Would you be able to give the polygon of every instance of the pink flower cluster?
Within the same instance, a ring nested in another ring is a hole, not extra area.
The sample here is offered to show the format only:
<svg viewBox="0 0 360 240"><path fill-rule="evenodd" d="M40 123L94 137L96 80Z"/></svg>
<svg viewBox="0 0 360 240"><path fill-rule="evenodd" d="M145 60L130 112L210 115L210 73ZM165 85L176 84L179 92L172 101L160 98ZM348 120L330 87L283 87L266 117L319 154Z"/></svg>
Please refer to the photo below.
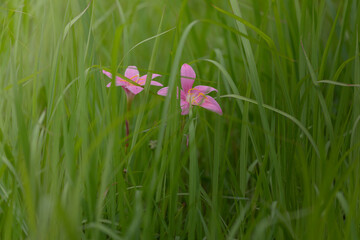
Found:
<svg viewBox="0 0 360 240"><path fill-rule="evenodd" d="M209 86L199 85L194 87L193 85L196 77L195 73L191 66L187 64L183 64L181 68L181 85L182 89L180 91L180 106L182 110L181 114L184 115L188 114L191 105L203 107L204 108L219 114L222 115L222 110L216 100L207 94L213 91L218 91L214 88ZM120 86L124 89L128 99L130 102L134 96L142 91L146 81L147 75L141 76L140 77L139 72L135 66L129 66L125 72L125 77L130 80L125 80L117 76L116 77L115 85ZM168 87L164 87L157 92L157 94L162 96L166 96L168 92ZM162 84L156 81L151 80L150 85L159 86L163 86ZM112 74L104 70L103 69L103 73L107 76L112 79ZM153 79L162 75L156 74L152 74L152 79ZM110 82L107 86L108 87L112 86ZM132 81L138 85L136 85L130 82Z"/></svg>

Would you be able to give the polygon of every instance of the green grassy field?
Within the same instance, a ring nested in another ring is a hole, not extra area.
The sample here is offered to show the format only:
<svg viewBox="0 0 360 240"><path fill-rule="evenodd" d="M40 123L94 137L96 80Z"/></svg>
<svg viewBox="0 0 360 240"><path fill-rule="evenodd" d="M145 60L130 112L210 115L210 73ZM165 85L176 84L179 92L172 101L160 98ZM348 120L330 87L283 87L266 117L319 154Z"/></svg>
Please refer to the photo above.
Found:
<svg viewBox="0 0 360 240"><path fill-rule="evenodd" d="M48 0L0 0L0 239L239 239L360 239L360 78L360 1L356 0L253 0ZM183 63L191 64L197 75L194 85L209 85L219 90L209 94L221 105L223 116L197 106L191 107L189 115L181 115L180 101L176 97L176 88L180 86L180 69ZM129 110L125 91L120 87L105 87L111 80L102 73L103 68L122 77L127 66L137 66L142 76L148 73L162 74L156 80L169 87L171 93L166 97L156 95L160 87L145 85L144 91L135 96ZM127 119L130 126L128 139L125 124Z"/></svg>

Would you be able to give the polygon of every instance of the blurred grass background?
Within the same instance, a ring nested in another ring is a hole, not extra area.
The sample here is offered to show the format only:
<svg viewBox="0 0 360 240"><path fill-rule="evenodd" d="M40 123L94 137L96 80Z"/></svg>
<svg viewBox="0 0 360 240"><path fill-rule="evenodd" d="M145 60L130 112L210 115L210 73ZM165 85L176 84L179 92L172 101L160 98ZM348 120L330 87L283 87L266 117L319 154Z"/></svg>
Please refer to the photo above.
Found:
<svg viewBox="0 0 360 240"><path fill-rule="evenodd" d="M113 0L52 0L0 0L0 239L283 239L359 239L360 233L360 163L360 88L359 35L360 5L359 0L288 0L220 0L137 0L131 1ZM156 96L157 87L151 86L135 97L131 111L127 113L130 123L130 146L125 150L125 129L126 97L123 89L104 87L110 80L100 73L103 67L122 74L128 65L137 65L142 76L148 72L163 74L159 81L166 86L170 85L174 96L176 86L180 86L179 71L183 63L190 63L198 75L194 85L209 85L220 90L214 95L223 109L223 117L195 106L190 116L181 116L179 104L175 98ZM185 146L189 135L190 145Z"/></svg>

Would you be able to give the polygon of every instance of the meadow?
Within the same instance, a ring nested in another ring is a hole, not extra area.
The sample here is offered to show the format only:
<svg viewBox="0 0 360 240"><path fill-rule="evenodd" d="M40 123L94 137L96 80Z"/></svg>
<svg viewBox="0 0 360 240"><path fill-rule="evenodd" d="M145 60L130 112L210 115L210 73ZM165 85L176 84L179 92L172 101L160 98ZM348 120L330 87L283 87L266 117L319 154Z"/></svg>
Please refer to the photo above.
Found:
<svg viewBox="0 0 360 240"><path fill-rule="evenodd" d="M0 239L65 239L360 239L360 106L360 0L122 0L0 0ZM187 63L195 72L194 86L203 85L218 89L209 93L181 96L177 90L183 89L181 67ZM136 66L145 83L136 82L125 70L130 66ZM208 109L197 98L207 101L213 98L222 109L215 112ZM130 84L133 89L141 87L141 92L129 98L129 88L115 84ZM160 74L155 80L164 86L154 86L149 79ZM162 87L168 87L167 94L157 94ZM184 115L184 103L188 108Z"/></svg>

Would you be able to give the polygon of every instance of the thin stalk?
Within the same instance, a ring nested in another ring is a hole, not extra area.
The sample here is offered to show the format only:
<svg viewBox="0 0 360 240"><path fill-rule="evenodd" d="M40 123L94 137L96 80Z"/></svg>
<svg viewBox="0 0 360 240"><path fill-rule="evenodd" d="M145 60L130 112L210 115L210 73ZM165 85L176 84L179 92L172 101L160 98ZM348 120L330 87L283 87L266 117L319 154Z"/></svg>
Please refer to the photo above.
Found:
<svg viewBox="0 0 360 240"><path fill-rule="evenodd" d="M189 147L190 154L189 169L189 199L188 232L188 239L196 239L196 230L198 227L198 215L197 211L199 208L199 191L198 168L198 164L196 156L196 152L195 133L196 129L194 121L193 113L193 109L190 104L189 119L190 123L189 130L189 136L190 140Z"/></svg>
<svg viewBox="0 0 360 240"><path fill-rule="evenodd" d="M125 153L126 155L128 151L129 141L130 130L129 127L129 115L131 108L132 99L128 97L127 100L127 107L125 115L126 132L125 149Z"/></svg>
<svg viewBox="0 0 360 240"><path fill-rule="evenodd" d="M125 114L125 122L126 130L125 149L125 155L128 154L129 141L130 129L129 125L129 121L128 121L131 108L132 101L134 96L132 95L127 95L127 108ZM131 178L129 179L133 185L136 185L136 182L133 175L131 171L127 171L130 170L130 167L126 168L125 167L123 171L126 175L126 179Z"/></svg>

